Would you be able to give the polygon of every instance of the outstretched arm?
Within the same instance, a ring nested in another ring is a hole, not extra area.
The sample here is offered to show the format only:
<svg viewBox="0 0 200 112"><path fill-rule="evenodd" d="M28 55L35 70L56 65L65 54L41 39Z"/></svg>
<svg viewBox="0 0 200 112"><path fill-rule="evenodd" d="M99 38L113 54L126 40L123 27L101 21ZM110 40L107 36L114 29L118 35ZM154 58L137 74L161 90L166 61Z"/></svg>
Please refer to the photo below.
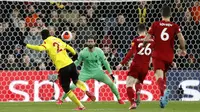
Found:
<svg viewBox="0 0 200 112"><path fill-rule="evenodd" d="M187 53L185 47L185 40L182 34L183 33L178 33L177 36L179 40L180 46L181 51L179 51L179 55L182 56L186 56Z"/></svg>
<svg viewBox="0 0 200 112"><path fill-rule="evenodd" d="M27 48L39 51L43 51L47 49L46 48L44 45L35 45L27 44L26 46Z"/></svg>
<svg viewBox="0 0 200 112"><path fill-rule="evenodd" d="M180 49L183 50L185 50L185 40L182 34L183 33L178 33L177 36L179 40L180 45Z"/></svg>
<svg viewBox="0 0 200 112"><path fill-rule="evenodd" d="M130 60L133 55L135 51L135 49L136 49L134 44L136 43L132 42L132 46L130 50L128 52L125 57L122 61L123 62L119 62L121 63L117 66L116 67L117 70L121 70L119 69L124 65Z"/></svg>
<svg viewBox="0 0 200 112"><path fill-rule="evenodd" d="M76 52L73 47L69 46L71 45L66 44L66 48L65 46L66 50L67 50L73 54L71 55L75 55L76 53Z"/></svg>
<svg viewBox="0 0 200 112"><path fill-rule="evenodd" d="M67 44L66 43L66 47L65 47L67 51L68 51L73 55L71 59L74 61L77 60L78 56L78 54L74 49L74 48Z"/></svg>
<svg viewBox="0 0 200 112"><path fill-rule="evenodd" d="M123 65L124 65L130 60L134 53L134 47L132 47L128 52L125 57L120 64Z"/></svg>
<svg viewBox="0 0 200 112"><path fill-rule="evenodd" d="M107 60L105 56L103 51L102 50L99 52L100 58L101 63L102 62L106 69L109 73L110 74L112 74L112 69L111 71L110 65Z"/></svg>
<svg viewBox="0 0 200 112"><path fill-rule="evenodd" d="M83 55L82 51L81 51L78 56L78 59L74 62L76 66L80 65L83 59L82 53Z"/></svg>

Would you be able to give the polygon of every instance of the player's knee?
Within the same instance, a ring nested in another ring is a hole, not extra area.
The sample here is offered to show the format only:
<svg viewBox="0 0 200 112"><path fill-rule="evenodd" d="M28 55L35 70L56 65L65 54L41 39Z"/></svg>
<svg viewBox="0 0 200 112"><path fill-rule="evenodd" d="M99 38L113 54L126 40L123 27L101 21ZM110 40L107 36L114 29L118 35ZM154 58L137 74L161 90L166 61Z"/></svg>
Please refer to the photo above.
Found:
<svg viewBox="0 0 200 112"><path fill-rule="evenodd" d="M132 87L134 86L132 85L137 83L137 79L133 78L135 77L129 76L128 75L126 82L126 87Z"/></svg>
<svg viewBox="0 0 200 112"><path fill-rule="evenodd" d="M73 84L74 82L75 86L78 81L78 78L77 80L73 80Z"/></svg>
<svg viewBox="0 0 200 112"><path fill-rule="evenodd" d="M66 93L68 93L70 91L70 87L66 86L62 86L63 91Z"/></svg>
<svg viewBox="0 0 200 112"><path fill-rule="evenodd" d="M126 82L126 88L131 87L133 87L133 83L129 82Z"/></svg>

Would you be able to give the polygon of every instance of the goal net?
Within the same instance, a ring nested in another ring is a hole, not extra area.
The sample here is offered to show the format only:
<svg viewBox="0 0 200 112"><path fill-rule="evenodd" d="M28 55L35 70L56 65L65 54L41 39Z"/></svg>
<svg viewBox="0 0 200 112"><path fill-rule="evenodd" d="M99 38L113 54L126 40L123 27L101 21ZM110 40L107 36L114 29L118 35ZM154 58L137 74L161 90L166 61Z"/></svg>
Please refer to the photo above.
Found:
<svg viewBox="0 0 200 112"><path fill-rule="evenodd" d="M171 100L177 100L192 101L200 99L200 85L199 87L200 75L199 71L200 63L199 55L200 51L199 38L200 4L198 0L165 0L159 1L149 0L145 1L141 0L57 0L9 0L5 1L0 1L0 69L0 101L48 101L54 99L58 99L62 92L62 90L57 82L54 83L48 80L49 75L57 74L55 67L45 52L37 52L26 48L19 45L19 39L25 37L25 42L28 43L38 45L42 43L42 39L40 33L41 29L49 29L51 35L60 38L61 32L68 30L73 33L73 40L68 43L74 47L78 52L85 47L86 37L91 36L95 36L97 39L97 46L103 49L108 61L109 62L117 80L116 85L119 91L122 100L127 100L125 81L128 68L128 66L117 72L115 66L118 65L125 55L130 47L132 41L137 35L136 28L139 23L144 23L148 29L153 22L161 19L160 10L164 3L172 7L172 21L180 25L183 34L187 44L187 57L179 57L176 52L178 51L178 40L175 41L175 60L177 67L170 70L167 75L167 87L171 90L170 97ZM142 87L142 100L150 101L155 100L159 100L159 91L155 79L152 65L148 68L150 69ZM87 83L87 87L92 91L93 91L98 101L115 101L116 99L107 85L94 80L89 80ZM76 89L75 92L82 101L87 101L89 100L80 89ZM77 68L80 70L80 66Z"/></svg>

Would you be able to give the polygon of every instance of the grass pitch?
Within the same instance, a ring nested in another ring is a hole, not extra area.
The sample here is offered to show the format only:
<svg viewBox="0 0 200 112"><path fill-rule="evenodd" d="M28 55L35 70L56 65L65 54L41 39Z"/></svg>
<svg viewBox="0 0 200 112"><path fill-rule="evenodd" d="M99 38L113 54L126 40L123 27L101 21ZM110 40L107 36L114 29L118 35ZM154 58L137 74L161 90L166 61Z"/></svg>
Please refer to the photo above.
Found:
<svg viewBox="0 0 200 112"><path fill-rule="evenodd" d="M133 110L128 110L129 105L128 101L125 105L120 105L116 102L88 102L82 103L86 106L86 110L82 111L85 112L200 112L200 102L172 102L171 100L165 109L161 109L159 106L159 102L142 102L137 109ZM30 102L7 102L5 103L0 103L0 112L73 112L76 110L72 110L76 107L74 103L68 102L63 103L63 105L56 105L56 103L54 102Z"/></svg>

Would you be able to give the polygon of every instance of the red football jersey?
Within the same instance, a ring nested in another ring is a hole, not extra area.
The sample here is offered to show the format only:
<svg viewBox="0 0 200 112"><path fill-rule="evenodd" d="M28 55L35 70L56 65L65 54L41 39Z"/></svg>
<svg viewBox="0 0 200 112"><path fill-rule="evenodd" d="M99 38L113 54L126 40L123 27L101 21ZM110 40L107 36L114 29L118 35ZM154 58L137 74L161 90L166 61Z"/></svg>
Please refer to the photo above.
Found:
<svg viewBox="0 0 200 112"><path fill-rule="evenodd" d="M140 36L138 37L133 40L131 49L130 49L125 57L121 63L123 65L127 63L134 54L134 57L132 63L134 63L134 65L145 65L143 64L147 65L149 64L151 55L153 51L154 41L153 39L149 39L149 40L148 44L144 47L143 48L143 44L145 36Z"/></svg>
<svg viewBox="0 0 200 112"><path fill-rule="evenodd" d="M157 59L160 59L168 62L172 62L174 57L174 39L175 35L181 31L178 25L172 22L168 21L165 21L161 20L163 21L158 21L153 23L148 33L152 35L153 36L154 36L155 43L154 50L152 56L153 57Z"/></svg>

